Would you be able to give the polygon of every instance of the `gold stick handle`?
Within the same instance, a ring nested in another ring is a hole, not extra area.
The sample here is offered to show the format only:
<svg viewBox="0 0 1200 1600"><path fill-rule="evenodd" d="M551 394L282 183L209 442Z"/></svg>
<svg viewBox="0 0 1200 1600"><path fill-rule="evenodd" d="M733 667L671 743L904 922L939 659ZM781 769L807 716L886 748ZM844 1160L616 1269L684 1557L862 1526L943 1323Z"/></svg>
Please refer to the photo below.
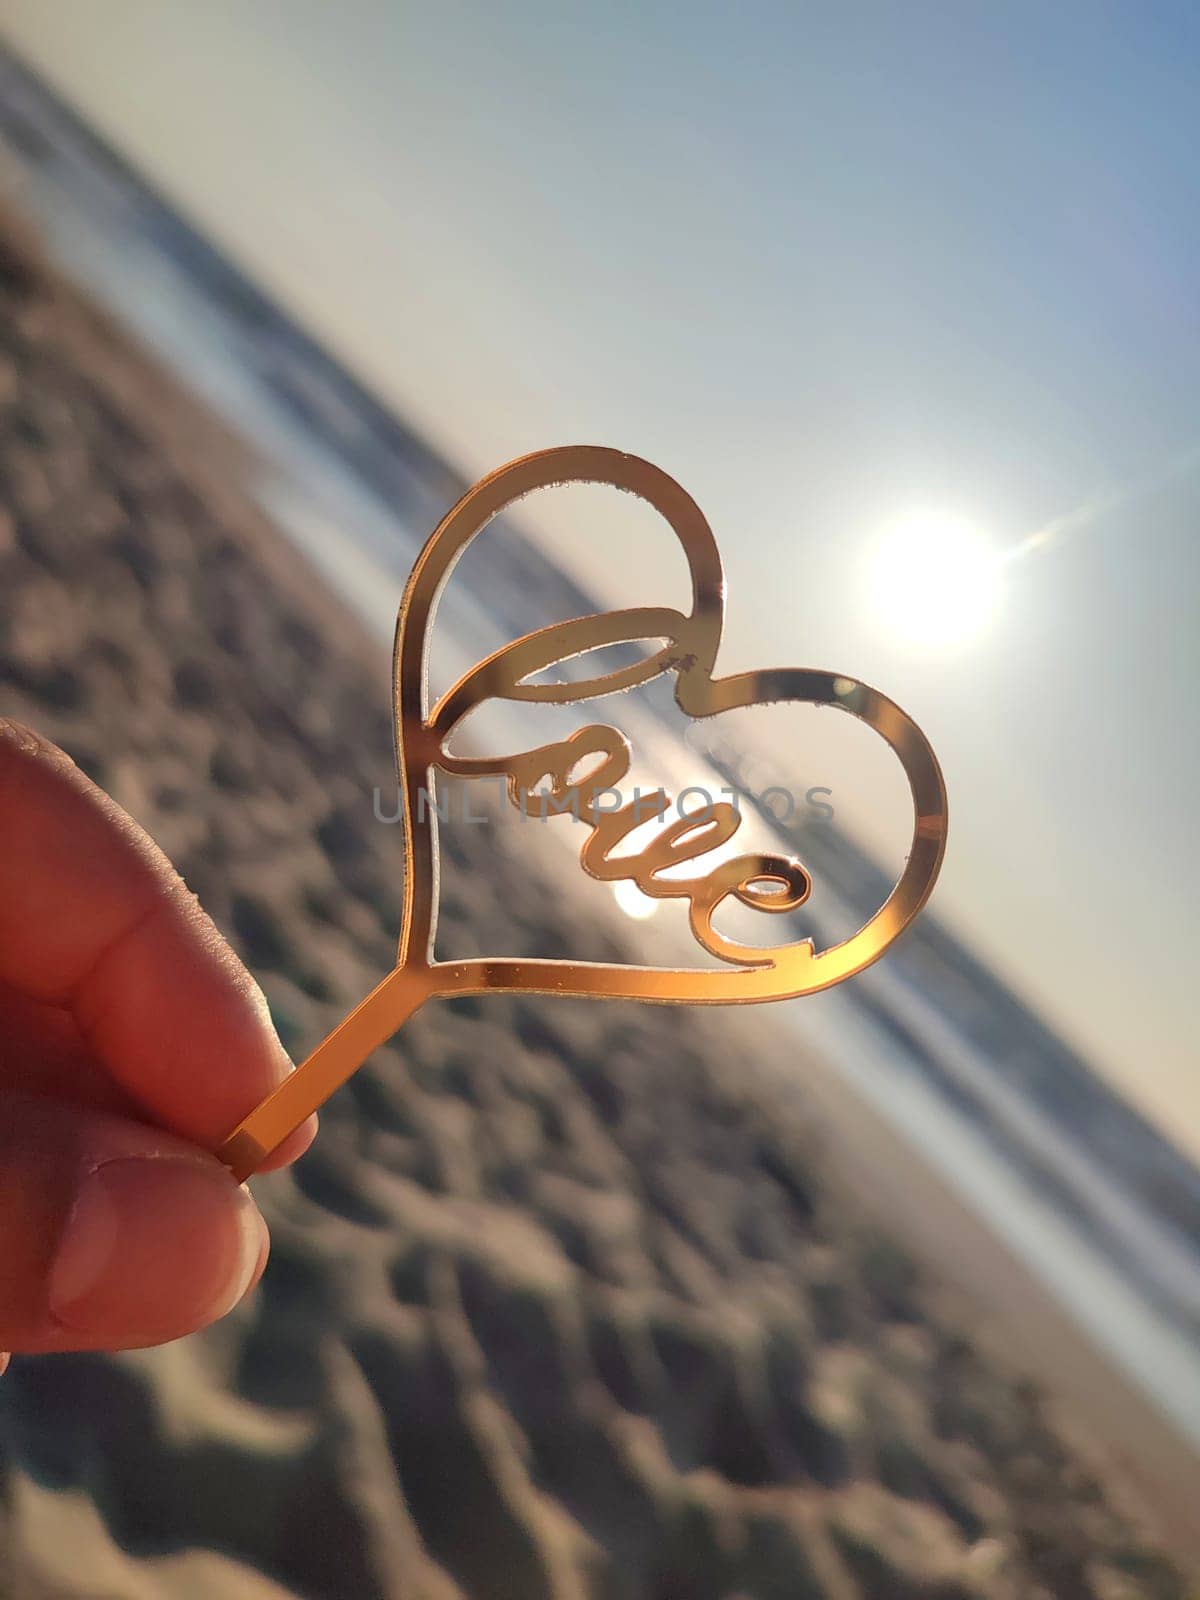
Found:
<svg viewBox="0 0 1200 1600"><path fill-rule="evenodd" d="M282 1084L238 1125L215 1153L231 1169L236 1180L243 1183L273 1151L347 1080L376 1048L389 1039L434 991L427 970L398 966L367 996Z"/></svg>

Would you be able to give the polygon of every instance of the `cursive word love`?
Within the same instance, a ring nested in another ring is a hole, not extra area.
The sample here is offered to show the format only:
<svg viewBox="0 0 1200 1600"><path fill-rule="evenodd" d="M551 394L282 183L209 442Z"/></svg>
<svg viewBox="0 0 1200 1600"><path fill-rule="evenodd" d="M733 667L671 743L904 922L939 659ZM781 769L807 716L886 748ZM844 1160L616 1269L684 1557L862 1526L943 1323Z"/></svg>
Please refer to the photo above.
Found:
<svg viewBox="0 0 1200 1600"><path fill-rule="evenodd" d="M667 647L633 666L593 678L566 683L533 683L529 680L556 663L552 652L565 625L559 624L524 639L482 662L433 713L427 730L436 740L435 764L454 777L503 777L509 801L525 815L544 819L567 811L589 824L590 834L580 851L581 866L596 880L632 882L648 898L686 900L693 937L715 957L744 966L769 961L770 950L740 943L720 934L712 924L717 907L730 898L750 909L776 915L795 910L806 902L813 886L807 870L795 858L757 852L728 857L688 875L680 870L727 845L737 833L742 819L736 804L709 801L701 812L679 814L642 843L630 837L647 823L660 824L673 803L665 790L635 791L633 801L614 810L601 804L603 796L621 798L619 786L628 775L633 757L629 741L616 727L593 722L563 739L493 759L449 754L445 746L463 715L486 698L551 701L566 704L610 694L668 671L684 674L697 669L696 655ZM614 613L614 636L595 639L588 648L631 641L628 621ZM678 613L658 612L653 621L687 625Z"/></svg>

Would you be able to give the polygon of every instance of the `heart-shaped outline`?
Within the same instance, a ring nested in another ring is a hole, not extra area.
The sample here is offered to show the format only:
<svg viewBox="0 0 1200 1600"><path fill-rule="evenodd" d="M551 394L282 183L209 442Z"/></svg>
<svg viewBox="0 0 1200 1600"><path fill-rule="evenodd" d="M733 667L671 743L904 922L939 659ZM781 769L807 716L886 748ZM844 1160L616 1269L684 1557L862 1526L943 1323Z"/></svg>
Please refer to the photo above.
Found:
<svg viewBox="0 0 1200 1600"><path fill-rule="evenodd" d="M644 459L602 446L567 446L535 452L499 468L468 491L437 527L414 564L398 613L393 666L397 769L403 804L406 868L398 965L289 1078L234 1131L218 1153L243 1179L428 998L495 990L678 1003L727 1004L792 998L840 983L877 959L919 912L933 888L945 852L948 812L944 781L933 750L913 720L882 693L848 676L815 669L780 668L715 678L713 672L724 620L725 581L717 544L700 509L678 483ZM656 968L535 958L486 957L440 962L433 957L438 897L437 812L419 799L432 790L435 770L452 773L470 766L444 748L450 729L468 711L490 696L557 703L625 690L666 670L677 670L676 699L684 713L698 720L731 709L784 701L836 707L866 723L896 751L908 778L915 811L911 847L901 876L883 905L851 937L817 954L810 939L738 956L731 968ZM429 710L429 640L441 593L465 549L497 515L535 490L569 483L604 484L635 494L657 509L676 535L688 562L694 592L689 614L663 608L634 608L556 624L516 641L472 669ZM666 648L581 690L581 684L532 684L528 680L548 666L609 643L663 638Z"/></svg>
<svg viewBox="0 0 1200 1600"><path fill-rule="evenodd" d="M944 855L948 812L944 780L931 747L913 720L881 692L845 675L815 669L768 669L718 679L712 676L724 620L725 579L716 541L698 505L669 475L639 457L599 446L565 446L520 457L480 481L451 511L429 540L412 571L399 611L394 656L394 706L408 868L398 965L429 972L438 994L505 990L685 1003L731 1003L795 998L842 981L876 960L918 912L932 890ZM514 694L513 678L527 678L547 664L619 639L656 638L673 631L669 648L604 680L603 693L626 689L665 670L667 653L692 659L677 681L676 698L684 713L697 720L740 707L786 701L838 707L865 722L895 750L910 782L915 816L912 844L903 872L885 903L855 934L817 955L809 939L762 952L762 962L732 970L638 967L537 958L482 958L445 962L433 959L437 897L437 817L435 807L417 804L435 770L456 770L443 745L447 731L470 707L502 689L505 698L548 701L584 698L577 684L528 687ZM440 594L465 549L497 515L537 489L577 482L605 484L637 495L659 511L679 540L693 580L692 610L687 615L662 609L636 609L568 622L526 637L480 664L429 709L428 670L430 636ZM563 642L552 654L537 646L547 635ZM502 659L507 670L501 683L496 670Z"/></svg>

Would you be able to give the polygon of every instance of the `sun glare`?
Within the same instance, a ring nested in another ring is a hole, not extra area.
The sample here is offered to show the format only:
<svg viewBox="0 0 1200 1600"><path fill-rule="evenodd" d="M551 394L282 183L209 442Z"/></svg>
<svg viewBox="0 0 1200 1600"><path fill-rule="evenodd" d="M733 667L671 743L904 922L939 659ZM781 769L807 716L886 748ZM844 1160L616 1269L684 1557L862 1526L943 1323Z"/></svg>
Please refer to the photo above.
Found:
<svg viewBox="0 0 1200 1600"><path fill-rule="evenodd" d="M939 649L963 646L983 634L1000 603L1001 565L997 552L976 528L948 514L924 511L911 513L889 526L873 551L871 584L875 615L895 634L922 646Z"/></svg>

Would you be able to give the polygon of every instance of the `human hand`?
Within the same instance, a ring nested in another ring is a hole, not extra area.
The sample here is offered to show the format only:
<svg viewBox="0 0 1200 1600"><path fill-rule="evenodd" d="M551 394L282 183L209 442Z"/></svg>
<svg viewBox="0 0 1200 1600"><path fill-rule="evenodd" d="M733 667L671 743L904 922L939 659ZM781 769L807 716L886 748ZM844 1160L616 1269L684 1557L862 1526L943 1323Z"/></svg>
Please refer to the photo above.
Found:
<svg viewBox="0 0 1200 1600"><path fill-rule="evenodd" d="M209 1152L291 1069L256 985L155 844L56 748L21 726L0 719L0 1352L133 1348L178 1338L226 1314L258 1280L268 1257L268 1230L248 1191ZM285 1166L312 1142L314 1118L265 1163Z"/></svg>

